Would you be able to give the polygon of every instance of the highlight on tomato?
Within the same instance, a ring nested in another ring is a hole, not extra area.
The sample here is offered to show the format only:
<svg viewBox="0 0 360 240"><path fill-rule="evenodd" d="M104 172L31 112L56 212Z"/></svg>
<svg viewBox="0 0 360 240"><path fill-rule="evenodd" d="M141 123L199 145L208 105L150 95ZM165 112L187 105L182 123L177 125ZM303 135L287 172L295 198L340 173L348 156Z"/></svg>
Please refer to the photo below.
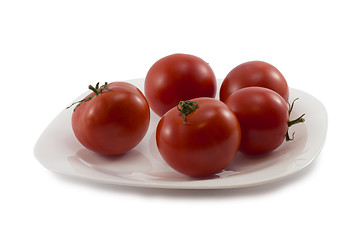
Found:
<svg viewBox="0 0 360 240"><path fill-rule="evenodd" d="M119 155L125 153L135 147L143 138L148 130L150 119L150 111L148 103L142 92L132 84L124 82L114 82L100 86L99 83L94 87L90 85L89 88L93 91L89 95L80 101L73 104L77 104L72 115L72 128L76 137L82 145L88 149L103 155Z"/></svg>
<svg viewBox="0 0 360 240"><path fill-rule="evenodd" d="M228 96L240 89L247 87L261 87L268 88L276 92L282 96L287 103L289 95L289 90L288 85L286 80L280 71L272 65L268 63L261 61L250 61L241 64L231 70L227 75L221 85L219 94L221 101L225 102Z"/></svg>
<svg viewBox="0 0 360 240"><path fill-rule="evenodd" d="M153 64L146 75L144 87L145 91L145 95L151 108L157 115L162 116L169 110L177 105L180 101L200 97L215 97L217 85L215 75L209 64L200 58L189 54L173 54L162 58Z"/></svg>
<svg viewBox="0 0 360 240"><path fill-rule="evenodd" d="M162 157L168 164L172 168L181 173L193 177L206 177L218 173L228 166L233 159L238 151L241 139L241 131L239 123L234 113L221 101L211 98L202 97L180 102L177 106L168 111L159 121L156 131L156 140L157 146Z"/></svg>
<svg viewBox="0 0 360 240"><path fill-rule="evenodd" d="M289 141L294 138L294 132L291 137L288 130L292 125L306 121L303 117L305 114L294 120L289 120L289 116L293 109L295 100L290 106L287 103L279 94L270 89L259 87L248 87L236 91L227 98L225 102L228 107L235 113L241 127L242 135L242 139L239 150L247 154L262 154L270 152L274 150L282 144L284 140Z"/></svg>

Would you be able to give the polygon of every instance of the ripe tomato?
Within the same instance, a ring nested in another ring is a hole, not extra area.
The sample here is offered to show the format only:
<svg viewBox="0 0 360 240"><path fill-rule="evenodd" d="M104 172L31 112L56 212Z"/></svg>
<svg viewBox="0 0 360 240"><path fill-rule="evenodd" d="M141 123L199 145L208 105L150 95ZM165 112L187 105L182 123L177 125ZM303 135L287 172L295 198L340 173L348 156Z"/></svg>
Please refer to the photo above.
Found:
<svg viewBox="0 0 360 240"><path fill-rule="evenodd" d="M220 100L224 102L228 96L237 90L247 87L255 86L268 88L276 92L282 96L288 102L289 92L288 85L285 79L279 70L273 66L265 62L259 61L251 61L239 65L230 71L224 80L221 86L220 91Z"/></svg>
<svg viewBox="0 0 360 240"><path fill-rule="evenodd" d="M95 91L79 102L72 115L72 125L73 131L76 137L83 146L95 152L106 155L117 155L125 153L137 145L145 135L149 126L150 116L150 110L147 101L141 91L131 84L124 82L114 82L107 85L107 83L99 88L98 84L95 88L91 86L88 87Z"/></svg>
<svg viewBox="0 0 360 240"><path fill-rule="evenodd" d="M219 172L227 166L233 159L238 150L241 138L241 130L237 119L233 112L221 101L210 98L201 97L193 99L189 101L180 102L178 106L171 109L160 119L156 131L156 140L159 151L164 160L174 169L183 174L193 177L204 177L212 175Z"/></svg>
<svg viewBox="0 0 360 240"><path fill-rule="evenodd" d="M208 63L207 63L198 57L186 54L174 54L162 58L152 65L147 74L145 80L145 95L149 102L150 107L157 115L161 116L181 101L199 97L215 97L217 84L214 73Z"/></svg>
<svg viewBox="0 0 360 240"><path fill-rule="evenodd" d="M278 94L270 89L259 87L247 87L239 90L229 96L225 102L228 106L236 115L240 124L242 133L242 139L239 150L242 152L249 154L261 154L270 152L280 146L286 137L286 140L292 140L288 135L288 127L294 124L304 121L303 115L297 119L289 122L289 116L293 106L289 109L287 104L283 98Z"/></svg>

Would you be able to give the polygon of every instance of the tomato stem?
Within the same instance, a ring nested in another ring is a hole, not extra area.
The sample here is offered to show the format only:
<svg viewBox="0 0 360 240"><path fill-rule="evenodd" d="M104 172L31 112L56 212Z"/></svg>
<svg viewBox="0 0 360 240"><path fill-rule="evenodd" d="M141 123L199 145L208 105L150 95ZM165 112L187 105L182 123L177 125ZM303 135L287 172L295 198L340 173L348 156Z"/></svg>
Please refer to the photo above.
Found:
<svg viewBox="0 0 360 240"><path fill-rule="evenodd" d="M293 125L300 123L305 122L305 119L303 118L305 115L306 114L302 114L301 116L293 120L289 120L288 125L288 130L287 130L285 138L286 138L286 141L290 141L294 139L295 132L292 133L292 137L290 137L289 132L289 128ZM291 105L289 103L289 112L288 110L289 117L290 119L290 115L293 109L295 101L296 101L300 98L295 98L297 99L294 99Z"/></svg>
<svg viewBox="0 0 360 240"><path fill-rule="evenodd" d="M179 110L182 115L183 119L183 124L188 124L190 123L186 122L186 116L197 109L198 107L198 102L194 101L186 100L188 101L180 101L178 105L177 104L177 109Z"/></svg>
<svg viewBox="0 0 360 240"><path fill-rule="evenodd" d="M94 87L91 85L88 86L88 90L89 89L93 91L95 95L91 96L90 96L79 101L73 103L65 109L67 109L71 107L76 104L77 104L73 111L75 111L77 107L78 107L83 103L91 100L92 99L105 91L112 91L112 90L108 88L108 84L106 81L104 85L100 86L99 85L99 81Z"/></svg>

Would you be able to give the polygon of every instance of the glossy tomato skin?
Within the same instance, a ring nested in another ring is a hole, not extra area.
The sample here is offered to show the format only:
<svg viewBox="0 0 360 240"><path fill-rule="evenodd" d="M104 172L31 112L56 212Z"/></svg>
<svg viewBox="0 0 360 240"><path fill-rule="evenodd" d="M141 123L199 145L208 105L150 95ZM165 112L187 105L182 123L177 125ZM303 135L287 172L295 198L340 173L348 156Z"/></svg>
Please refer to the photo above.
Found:
<svg viewBox="0 0 360 240"><path fill-rule="evenodd" d="M203 97L191 100L198 102L199 107L193 112L186 116L187 125L183 123L183 117L176 107L168 111L160 120L156 130L156 140L159 151L164 160L174 169L183 174L193 177L206 177L217 173L224 169L234 158L238 150L241 139L241 132L239 124L235 115L225 104L218 100Z"/></svg>
<svg viewBox="0 0 360 240"><path fill-rule="evenodd" d="M279 70L272 65L268 63L261 61L249 61L251 62L246 62L239 65L230 71L224 80L220 88L220 100L224 102L226 98L236 91L243 88L255 86L268 88L278 93L287 101L289 96L289 91L287 82L284 77Z"/></svg>
<svg viewBox="0 0 360 240"><path fill-rule="evenodd" d="M147 74L145 80L145 95L149 102L150 107L157 115L161 116L164 114L170 109L178 104L179 102L198 97L215 97L217 85L215 75L209 64L200 58L192 55L184 54L174 54L165 57L159 60L152 65Z"/></svg>
<svg viewBox="0 0 360 240"><path fill-rule="evenodd" d="M262 154L270 152L280 146L284 140L288 127L288 109L287 104L281 96L272 90L260 87L248 87L237 91L228 97L225 103L227 104L237 117L241 127L242 133L242 139L239 151L249 154Z"/></svg>
<svg viewBox="0 0 360 240"><path fill-rule="evenodd" d="M79 105L74 111L72 117L72 127L76 137L82 145L91 150L100 154L107 155L120 155L134 148L144 137L148 129L150 118L150 111L148 103L145 97L140 90L130 83L122 82L114 82L107 85L113 91L105 91L92 99ZM93 96L93 93L88 96Z"/></svg>

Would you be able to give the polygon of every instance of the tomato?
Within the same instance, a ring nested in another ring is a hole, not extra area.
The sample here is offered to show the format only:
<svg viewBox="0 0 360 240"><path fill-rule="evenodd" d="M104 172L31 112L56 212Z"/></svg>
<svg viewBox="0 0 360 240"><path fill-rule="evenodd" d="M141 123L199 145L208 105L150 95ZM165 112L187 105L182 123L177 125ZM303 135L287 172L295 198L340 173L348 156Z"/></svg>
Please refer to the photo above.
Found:
<svg viewBox="0 0 360 240"><path fill-rule="evenodd" d="M195 56L186 54L174 54L165 57L159 60L152 65L147 74L145 80L145 96L147 97L150 107L157 115L161 116L180 102L178 101L182 101L198 97L215 97L217 84L214 73L208 63Z"/></svg>
<svg viewBox="0 0 360 240"><path fill-rule="evenodd" d="M225 168L234 158L238 150L241 139L241 130L237 119L233 112L221 101L211 98L202 97L180 102L178 106L171 109L160 119L156 131L156 140L157 146L162 157L172 168L181 173L193 177L203 177L210 176L219 172Z"/></svg>
<svg viewBox="0 0 360 240"><path fill-rule="evenodd" d="M87 148L95 152L106 155L119 155L124 153L135 147L144 137L148 129L150 118L150 111L148 103L141 91L131 84L124 82L115 82L101 86L88 87L95 91L79 102L72 115L72 126L74 134L81 144Z"/></svg>
<svg viewBox="0 0 360 240"><path fill-rule="evenodd" d="M228 96L237 90L247 87L255 86L268 88L278 93L287 101L289 96L289 91L287 82L284 77L279 70L270 64L260 61L251 61L239 65L230 71L224 80L220 88L220 100L225 101Z"/></svg>
<svg viewBox="0 0 360 240"><path fill-rule="evenodd" d="M269 89L260 87L247 87L239 90L229 96L225 102L228 106L236 115L240 124L242 133L242 139L239 150L242 152L249 154L262 154L267 153L275 149L281 145L286 137L286 140L292 140L288 134L288 128L292 125L304 121L303 115L297 119L289 121L289 116L293 106L289 109L287 103L279 94Z"/></svg>

